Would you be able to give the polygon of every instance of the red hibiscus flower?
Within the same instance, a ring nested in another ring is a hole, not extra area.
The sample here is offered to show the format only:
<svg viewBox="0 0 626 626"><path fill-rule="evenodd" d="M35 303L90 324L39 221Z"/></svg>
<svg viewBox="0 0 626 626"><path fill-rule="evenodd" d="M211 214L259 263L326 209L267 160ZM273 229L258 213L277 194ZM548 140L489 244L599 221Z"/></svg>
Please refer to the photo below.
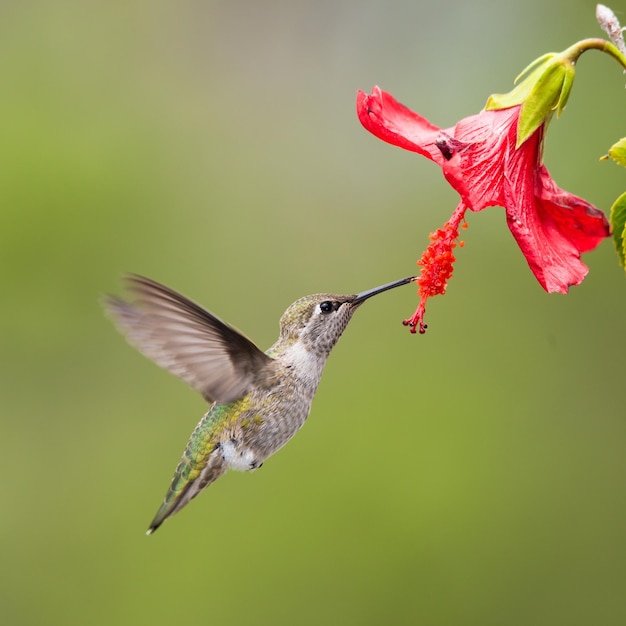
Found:
<svg viewBox="0 0 626 626"><path fill-rule="evenodd" d="M547 292L566 293L569 286L580 284L589 270L580 259L581 253L591 250L610 234L610 228L603 213L585 200L563 190L555 184L541 160L542 141L547 117L518 146L518 124L523 104L485 111L459 121L453 128L441 129L398 102L389 94L375 87L370 95L358 91L357 110L360 121L366 129L384 141L423 155L441 166L445 177L460 195L461 201L449 222L441 229L431 235L431 244L418 263L422 268L422 275L418 280L421 303L412 319L406 321L414 331L418 323L424 333L423 315L426 298L445 291L447 280L452 275L453 249L458 235L458 229L467 208L476 212L495 204L504 207L508 225L537 280Z"/></svg>

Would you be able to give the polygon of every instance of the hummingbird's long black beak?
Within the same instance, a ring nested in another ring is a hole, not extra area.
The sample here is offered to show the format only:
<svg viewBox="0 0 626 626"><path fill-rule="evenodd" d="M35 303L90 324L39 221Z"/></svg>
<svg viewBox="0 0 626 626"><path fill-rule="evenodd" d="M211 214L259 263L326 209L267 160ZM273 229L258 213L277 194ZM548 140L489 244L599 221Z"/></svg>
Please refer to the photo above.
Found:
<svg viewBox="0 0 626 626"><path fill-rule="evenodd" d="M350 304L355 305L359 305L370 297L391 289L413 282L416 278L414 275L413 277L409 277L380 286L357 294Z"/></svg>

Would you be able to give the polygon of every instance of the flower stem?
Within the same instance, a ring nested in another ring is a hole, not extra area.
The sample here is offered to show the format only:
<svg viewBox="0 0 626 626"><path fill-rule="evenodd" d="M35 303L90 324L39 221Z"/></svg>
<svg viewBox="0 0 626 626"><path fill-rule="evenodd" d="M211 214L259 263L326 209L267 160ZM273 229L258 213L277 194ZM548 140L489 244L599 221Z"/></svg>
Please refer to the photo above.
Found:
<svg viewBox="0 0 626 626"><path fill-rule="evenodd" d="M574 64L583 52L594 49L607 53L611 56L626 70L626 56L612 43L604 39L598 38L591 38L582 40L571 46L564 51L563 55L568 57Z"/></svg>

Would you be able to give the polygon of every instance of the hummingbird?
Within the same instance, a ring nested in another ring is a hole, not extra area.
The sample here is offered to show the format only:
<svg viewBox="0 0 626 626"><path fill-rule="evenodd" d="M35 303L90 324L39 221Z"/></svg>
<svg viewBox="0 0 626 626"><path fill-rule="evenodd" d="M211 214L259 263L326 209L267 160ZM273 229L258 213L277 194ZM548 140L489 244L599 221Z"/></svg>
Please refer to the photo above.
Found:
<svg viewBox="0 0 626 626"><path fill-rule="evenodd" d="M174 290L143 276L131 274L125 277L133 302L110 296L104 299L105 309L127 341L155 363L179 377L203 396L211 406L192 432L164 499L147 531L148 535L228 470L253 471L288 442L303 425L309 413L327 358L359 306L373 296L413 281L417 277L409 277L353 295L313 294L299 299L289 306L280 319L280 332L277 340L265 353L238 330Z"/></svg>

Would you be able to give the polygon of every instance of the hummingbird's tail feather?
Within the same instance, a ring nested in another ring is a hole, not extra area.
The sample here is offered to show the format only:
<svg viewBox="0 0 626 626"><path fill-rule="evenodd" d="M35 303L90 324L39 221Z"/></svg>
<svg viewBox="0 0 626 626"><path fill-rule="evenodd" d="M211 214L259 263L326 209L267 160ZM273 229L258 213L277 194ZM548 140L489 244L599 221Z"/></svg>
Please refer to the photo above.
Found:
<svg viewBox="0 0 626 626"><path fill-rule="evenodd" d="M151 534L169 517L180 510L206 487L212 483L225 473L227 467L219 442L220 428L216 427L223 413L227 410L227 406L214 404L204 416L192 433L182 457L176 469L163 503L157 512L146 534Z"/></svg>
<svg viewBox="0 0 626 626"><path fill-rule="evenodd" d="M217 450L210 455L207 463L201 468L189 460L186 451L177 468L170 487L161 506L157 512L146 533L150 535L169 517L180 510L206 487L223 475L227 468L221 453Z"/></svg>

